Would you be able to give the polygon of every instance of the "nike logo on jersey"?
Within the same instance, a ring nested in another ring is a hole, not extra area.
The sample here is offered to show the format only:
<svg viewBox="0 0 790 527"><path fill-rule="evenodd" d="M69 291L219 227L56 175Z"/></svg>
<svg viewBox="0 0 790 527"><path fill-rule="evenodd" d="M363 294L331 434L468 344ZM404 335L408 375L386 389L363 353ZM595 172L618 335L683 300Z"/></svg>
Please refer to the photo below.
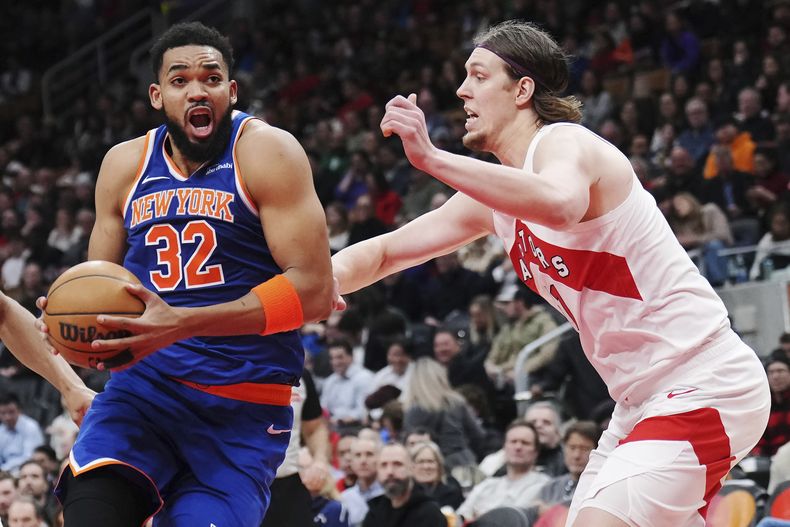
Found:
<svg viewBox="0 0 790 527"><path fill-rule="evenodd" d="M275 430L274 425L270 425L267 430L267 432L271 435L277 435L290 432L292 430L288 429L276 429Z"/></svg>
<svg viewBox="0 0 790 527"><path fill-rule="evenodd" d="M667 395L667 399L671 399L677 396L688 394L698 390L698 388L692 388L687 390L678 392L670 391Z"/></svg>
<svg viewBox="0 0 790 527"><path fill-rule="evenodd" d="M165 176L150 176L148 177L147 177L141 181L141 185L146 184L153 181L160 180L166 180L170 179L169 177Z"/></svg>

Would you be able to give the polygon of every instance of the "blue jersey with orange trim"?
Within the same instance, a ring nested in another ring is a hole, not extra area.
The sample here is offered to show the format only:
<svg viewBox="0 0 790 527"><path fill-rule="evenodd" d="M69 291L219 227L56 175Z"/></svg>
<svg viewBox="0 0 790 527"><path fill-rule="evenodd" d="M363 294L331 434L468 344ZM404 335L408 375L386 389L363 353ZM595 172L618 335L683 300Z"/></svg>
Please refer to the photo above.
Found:
<svg viewBox="0 0 790 527"><path fill-rule="evenodd" d="M156 292L169 304L175 306L203 306L235 300L245 295L255 286L282 272L272 256L263 233L258 211L244 185L235 157L235 146L245 126L253 117L234 111L230 142L222 154L187 177L181 173L167 152L168 134L164 125L146 134L145 152L123 210L128 247L123 265L136 275L146 287ZM267 336L254 335L192 338L177 342L148 356L143 362L167 375L203 384L229 384L248 382L296 384L302 373L303 351L296 330Z"/></svg>

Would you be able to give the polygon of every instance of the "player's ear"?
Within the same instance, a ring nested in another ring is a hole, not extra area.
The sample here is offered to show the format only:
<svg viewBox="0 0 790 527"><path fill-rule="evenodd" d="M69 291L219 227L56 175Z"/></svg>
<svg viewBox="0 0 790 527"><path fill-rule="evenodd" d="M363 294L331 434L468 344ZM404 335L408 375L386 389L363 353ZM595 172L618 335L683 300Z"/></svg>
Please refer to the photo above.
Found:
<svg viewBox="0 0 790 527"><path fill-rule="evenodd" d="M235 80L231 80L229 84L230 90L230 101L232 107L237 101L237 94L238 88L237 83Z"/></svg>
<svg viewBox="0 0 790 527"><path fill-rule="evenodd" d="M526 76L520 78L517 82L517 89L515 103L520 107L526 105L528 101L530 101L534 94L535 88L535 84L532 78Z"/></svg>
<svg viewBox="0 0 790 527"><path fill-rule="evenodd" d="M150 102L152 107L157 110L161 110L163 106L162 104L161 87L158 83L152 83L149 87L149 96Z"/></svg>

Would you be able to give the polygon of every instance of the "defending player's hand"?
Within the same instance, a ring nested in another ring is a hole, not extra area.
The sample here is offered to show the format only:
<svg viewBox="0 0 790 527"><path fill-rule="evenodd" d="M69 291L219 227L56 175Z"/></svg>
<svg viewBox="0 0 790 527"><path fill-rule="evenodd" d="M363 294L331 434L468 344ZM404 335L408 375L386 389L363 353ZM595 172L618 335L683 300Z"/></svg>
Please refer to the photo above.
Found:
<svg viewBox="0 0 790 527"><path fill-rule="evenodd" d="M96 394L93 390L88 389L87 387L82 386L63 394L63 396L66 408L72 420L80 427L85 415L89 409Z"/></svg>
<svg viewBox="0 0 790 527"><path fill-rule="evenodd" d="M116 329L123 329L132 333L131 337L107 340L94 340L91 344L92 350L101 351L129 348L134 359L117 368L108 368L114 371L123 370L156 351L186 337L183 333L183 327L179 322L179 309L170 306L155 293L138 284L128 284L125 289L145 303L145 312L138 318L121 317L106 315L99 315L96 320L105 327ZM99 369L104 369L103 365L99 365Z"/></svg>
<svg viewBox="0 0 790 527"><path fill-rule="evenodd" d="M36 306L40 309L41 313L36 320L35 325L39 332L47 350L54 355L58 355L58 351L50 344L49 329L43 320L43 316L47 303L47 298L44 296L40 296L36 301Z"/></svg>
<svg viewBox="0 0 790 527"><path fill-rule="evenodd" d="M399 94L387 103L385 114L380 125L383 135L387 137L394 133L400 137L407 157L411 164L416 168L424 171L426 160L437 150L430 140L424 114L417 104L416 94L410 94L407 99Z"/></svg>
<svg viewBox="0 0 790 527"><path fill-rule="evenodd" d="M332 307L333 311L343 311L347 308L347 304L344 298L340 295L339 290L339 283L337 279L333 277L333 294Z"/></svg>

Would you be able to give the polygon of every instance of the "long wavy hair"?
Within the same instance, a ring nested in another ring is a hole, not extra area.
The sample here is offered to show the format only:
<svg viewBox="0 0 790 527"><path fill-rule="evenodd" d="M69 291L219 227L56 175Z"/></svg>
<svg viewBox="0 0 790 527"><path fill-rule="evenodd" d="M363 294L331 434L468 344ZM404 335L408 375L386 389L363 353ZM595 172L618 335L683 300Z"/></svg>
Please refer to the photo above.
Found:
<svg viewBox="0 0 790 527"><path fill-rule="evenodd" d="M405 391L404 408L420 407L430 411L438 412L451 406L464 403L464 399L450 387L445 367L441 365L433 359L428 357L423 357L415 361L413 370Z"/></svg>

